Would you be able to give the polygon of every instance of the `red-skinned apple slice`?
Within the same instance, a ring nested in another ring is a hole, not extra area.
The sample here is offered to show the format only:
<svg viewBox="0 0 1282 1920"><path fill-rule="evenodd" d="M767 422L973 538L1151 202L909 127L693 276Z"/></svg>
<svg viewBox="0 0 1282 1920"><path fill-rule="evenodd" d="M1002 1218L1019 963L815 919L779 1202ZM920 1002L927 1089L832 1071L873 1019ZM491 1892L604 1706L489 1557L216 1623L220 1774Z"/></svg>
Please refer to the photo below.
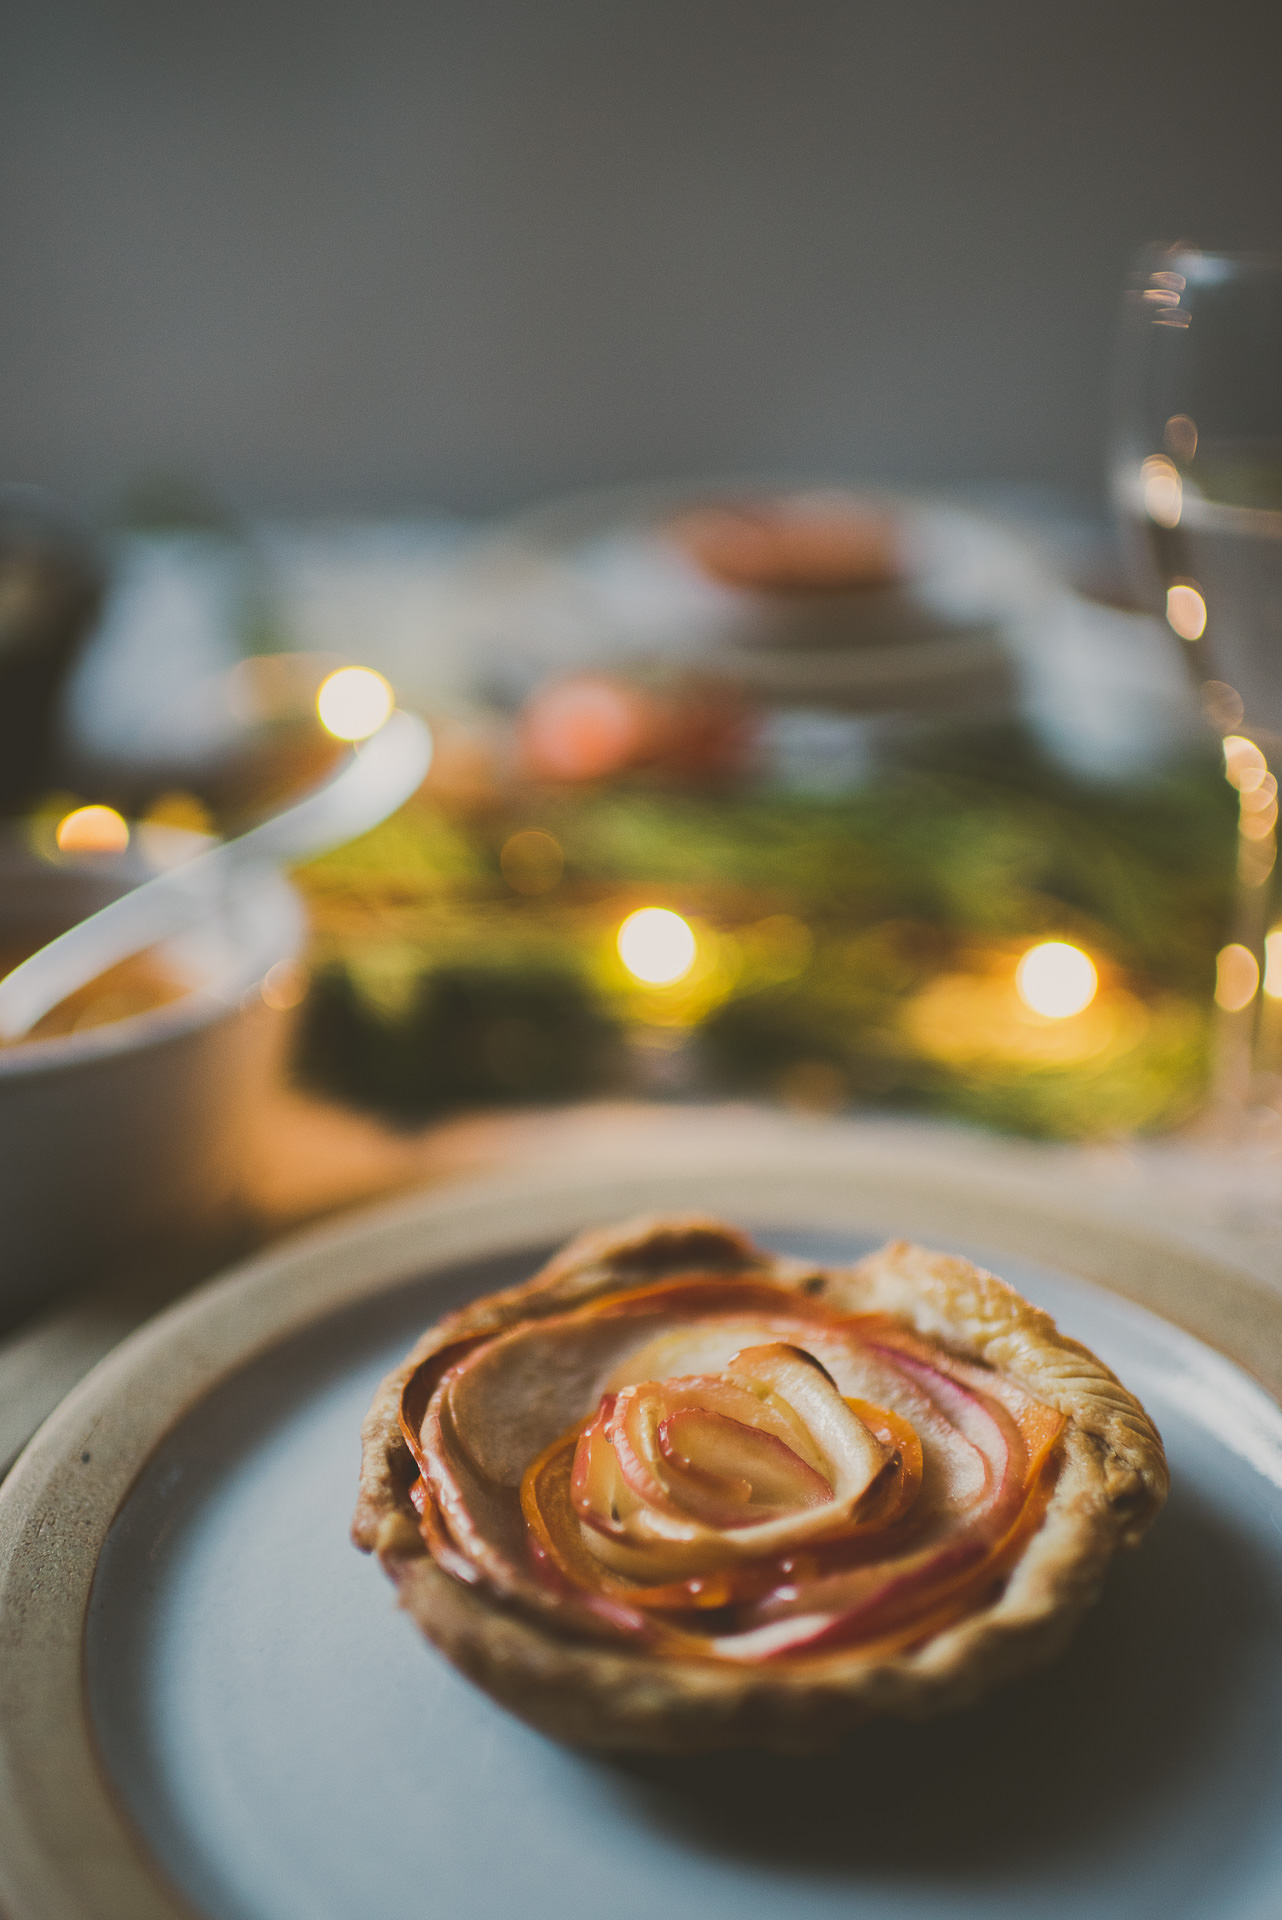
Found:
<svg viewBox="0 0 1282 1920"><path fill-rule="evenodd" d="M815 1651L874 1643L884 1652L892 1643L907 1644L928 1631L935 1631L964 1612L971 1599L999 1577L1028 1534L1040 1523L1047 1491L1040 1477L1021 1492L1013 1517L1008 1510L1005 1526L951 1538L890 1564L807 1584L803 1597L783 1601L772 1595L742 1613L744 1636L776 1630L768 1650L771 1655L804 1649ZM742 1658L755 1642L734 1633L715 1642L720 1657ZM791 1637L782 1630L790 1618L795 1631Z"/></svg>
<svg viewBox="0 0 1282 1920"><path fill-rule="evenodd" d="M995 1505L1022 1477L1026 1456L1023 1438L1009 1413L998 1403L983 1398L932 1363L901 1352L896 1361L920 1385L947 1418L958 1440L948 1451L954 1471L946 1481L931 1489L934 1501L959 1510L974 1510L976 1503ZM983 1486L971 1486L974 1456L984 1462Z"/></svg>
<svg viewBox="0 0 1282 1920"><path fill-rule="evenodd" d="M567 1581L590 1596L602 1595L631 1607L666 1612L700 1612L761 1596L777 1583L780 1576L777 1563L757 1563L725 1569L713 1575L647 1587L612 1578L589 1551L572 1496L573 1458L579 1436L573 1431L549 1448L528 1470L521 1489L522 1508L539 1557Z"/></svg>

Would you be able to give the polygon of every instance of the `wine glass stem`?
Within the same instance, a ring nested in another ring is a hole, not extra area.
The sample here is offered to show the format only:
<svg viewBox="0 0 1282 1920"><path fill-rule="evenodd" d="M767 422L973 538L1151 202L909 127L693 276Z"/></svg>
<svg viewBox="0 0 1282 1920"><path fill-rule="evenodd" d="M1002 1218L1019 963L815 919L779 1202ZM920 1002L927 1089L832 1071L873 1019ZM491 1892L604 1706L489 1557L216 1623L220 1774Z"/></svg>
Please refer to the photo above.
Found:
<svg viewBox="0 0 1282 1920"><path fill-rule="evenodd" d="M1282 1080L1279 1076L1279 1044L1282 1039L1282 1006L1265 992L1267 973L1267 939L1272 915L1276 853L1276 826L1260 833L1257 816L1245 806L1240 811L1231 945L1221 954L1212 1037L1211 1108L1230 1123L1255 1107L1280 1105ZM1246 997L1237 982L1244 968L1248 975L1253 962L1254 984ZM1226 956L1232 955L1236 965L1226 969Z"/></svg>

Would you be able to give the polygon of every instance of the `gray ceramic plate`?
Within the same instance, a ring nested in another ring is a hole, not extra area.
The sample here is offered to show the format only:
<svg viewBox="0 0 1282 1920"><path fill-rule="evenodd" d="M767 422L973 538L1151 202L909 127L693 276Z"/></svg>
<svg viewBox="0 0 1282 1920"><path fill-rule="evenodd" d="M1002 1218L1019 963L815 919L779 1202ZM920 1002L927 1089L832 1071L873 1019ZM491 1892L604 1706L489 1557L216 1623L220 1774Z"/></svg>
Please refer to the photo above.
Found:
<svg viewBox="0 0 1282 1920"><path fill-rule="evenodd" d="M1058 1216L1031 1191L950 1190L939 1169L860 1163L689 1171L584 1187L502 1188L423 1202L308 1242L220 1285L131 1340L57 1414L0 1498L3 1758L16 1795L0 1818L0 1886L14 1919L198 1914L219 1920L361 1920L392 1913L569 1920L763 1920L781 1914L862 1920L1263 1919L1282 1909L1282 1411L1241 1368L1152 1312L1082 1279L1083 1272L1151 1298L1168 1285L1172 1311L1196 1296L1232 1330L1246 1314L1266 1378L1282 1350L1282 1304L1131 1227ZM396 1611L390 1586L346 1541L360 1419L377 1379L441 1307L527 1272L538 1252L576 1223L697 1197L750 1221L776 1246L844 1258L897 1226L942 1240L996 1266L1114 1366L1159 1419L1174 1467L1171 1505L1143 1550L1116 1566L1105 1599L1061 1664L954 1718L918 1726L876 1725L837 1759L797 1762L744 1754L696 1762L603 1762L562 1751L510 1718L451 1671Z"/></svg>

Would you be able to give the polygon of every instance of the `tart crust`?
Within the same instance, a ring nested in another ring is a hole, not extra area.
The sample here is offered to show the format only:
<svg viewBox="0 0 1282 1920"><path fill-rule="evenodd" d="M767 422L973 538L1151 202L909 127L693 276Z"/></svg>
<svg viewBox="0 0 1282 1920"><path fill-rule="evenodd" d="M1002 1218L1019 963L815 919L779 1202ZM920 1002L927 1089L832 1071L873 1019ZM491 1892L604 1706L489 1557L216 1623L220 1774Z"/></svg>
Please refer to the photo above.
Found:
<svg viewBox="0 0 1282 1920"><path fill-rule="evenodd" d="M823 1749L869 1715L925 1716L968 1704L996 1683L1055 1657L1098 1592L1115 1548L1136 1543L1166 1499L1168 1473L1160 1436L1142 1407L1105 1366L1005 1283L962 1258L895 1241L849 1268L828 1268L768 1254L732 1227L699 1215L642 1219L576 1237L529 1282L479 1300L437 1323L381 1384L362 1429L363 1455L353 1537L359 1548L377 1555L418 1627L465 1673L504 1705L551 1736L579 1745L618 1750L695 1751L750 1744L789 1752ZM1065 1417L1058 1474L1040 1525L995 1599L910 1650L878 1657L852 1649L747 1665L665 1655L557 1631L555 1619L536 1619L444 1571L428 1553L409 1494L418 1472L398 1425L402 1391L419 1365L458 1341L505 1330L665 1276L694 1271L760 1278L850 1313L885 1313L956 1355L995 1368Z"/></svg>

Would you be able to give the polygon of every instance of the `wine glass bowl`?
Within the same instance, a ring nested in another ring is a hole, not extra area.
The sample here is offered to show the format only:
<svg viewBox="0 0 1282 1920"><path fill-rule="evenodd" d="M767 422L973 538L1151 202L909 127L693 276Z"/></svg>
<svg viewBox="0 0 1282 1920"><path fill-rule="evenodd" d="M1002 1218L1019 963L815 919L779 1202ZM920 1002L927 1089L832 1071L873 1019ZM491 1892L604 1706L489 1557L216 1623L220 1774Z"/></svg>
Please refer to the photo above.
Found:
<svg viewBox="0 0 1282 1920"><path fill-rule="evenodd" d="M1278 1106L1282 1082L1262 1049L1277 1023L1259 1018L1277 847L1278 785L1274 769L1282 764L1282 259L1207 251L1182 244L1145 250L1127 288L1119 339L1112 488L1131 571L1144 598L1163 619L1201 686L1202 707L1224 741L1226 775L1240 797L1234 925L1218 959L1212 1097L1216 1130L1232 1133L1261 1099Z"/></svg>
<svg viewBox="0 0 1282 1920"><path fill-rule="evenodd" d="M1189 648L1197 676L1234 688L1243 705L1237 724L1282 742L1282 261L1174 247L1145 255L1125 303L1119 362L1118 430L1113 482L1133 567L1173 631Z"/></svg>

